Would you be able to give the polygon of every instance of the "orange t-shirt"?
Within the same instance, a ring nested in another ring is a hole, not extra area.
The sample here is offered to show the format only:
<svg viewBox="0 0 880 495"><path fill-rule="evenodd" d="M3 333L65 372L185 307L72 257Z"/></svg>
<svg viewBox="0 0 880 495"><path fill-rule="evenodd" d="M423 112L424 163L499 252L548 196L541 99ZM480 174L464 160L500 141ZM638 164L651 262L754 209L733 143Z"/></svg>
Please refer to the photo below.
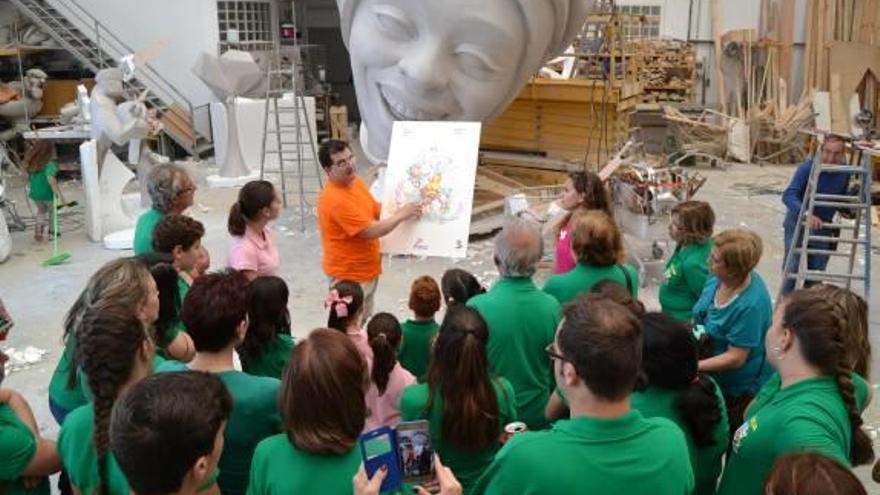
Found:
<svg viewBox="0 0 880 495"><path fill-rule="evenodd" d="M379 218L381 205L373 198L364 182L358 177L351 184L344 187L328 181L321 192L318 201L318 218L323 251L323 269L326 274L335 278L363 282L374 280L381 272L380 243L378 239L364 239L356 236Z"/></svg>

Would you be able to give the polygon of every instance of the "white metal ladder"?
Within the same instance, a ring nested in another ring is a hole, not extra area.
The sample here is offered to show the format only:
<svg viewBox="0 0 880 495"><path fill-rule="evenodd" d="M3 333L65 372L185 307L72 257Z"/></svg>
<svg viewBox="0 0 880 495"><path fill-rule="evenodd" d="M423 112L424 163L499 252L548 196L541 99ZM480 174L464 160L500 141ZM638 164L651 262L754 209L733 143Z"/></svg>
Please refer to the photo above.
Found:
<svg viewBox="0 0 880 495"><path fill-rule="evenodd" d="M852 290L854 282L862 282L864 299L870 302L871 268L871 206L872 156L879 156L880 152L853 145L851 165L820 164L821 147L817 149L795 230L792 245L786 257L780 294L788 280L795 279L795 290L802 288L809 282L824 282L835 283ZM823 224L823 228L838 229L838 237L816 234L810 229L809 222L816 207L830 207L850 211L853 215L853 222ZM816 191L821 173L832 174L846 174L850 176L850 187L846 195L821 194ZM825 271L809 270L807 264L809 255L826 255L831 257L846 258L845 271L831 272L831 263ZM840 249L817 249L809 246L812 241L837 243ZM865 262L860 265L857 261L861 246ZM792 266L793 256L800 256L798 262Z"/></svg>

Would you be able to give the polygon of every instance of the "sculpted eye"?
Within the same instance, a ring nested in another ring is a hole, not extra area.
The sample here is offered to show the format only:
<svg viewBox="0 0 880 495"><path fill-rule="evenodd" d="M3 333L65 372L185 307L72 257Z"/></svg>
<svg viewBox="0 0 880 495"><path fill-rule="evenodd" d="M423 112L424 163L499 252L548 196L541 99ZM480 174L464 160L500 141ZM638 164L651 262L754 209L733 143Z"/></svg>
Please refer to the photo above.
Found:
<svg viewBox="0 0 880 495"><path fill-rule="evenodd" d="M377 23L381 31L388 37L401 41L407 41L415 39L417 35L415 27L408 21L403 13L394 7L388 6L377 6L374 10Z"/></svg>
<svg viewBox="0 0 880 495"><path fill-rule="evenodd" d="M478 51L468 47L461 47L455 53L458 65L463 72L472 77L479 79L489 78L500 70L488 57Z"/></svg>

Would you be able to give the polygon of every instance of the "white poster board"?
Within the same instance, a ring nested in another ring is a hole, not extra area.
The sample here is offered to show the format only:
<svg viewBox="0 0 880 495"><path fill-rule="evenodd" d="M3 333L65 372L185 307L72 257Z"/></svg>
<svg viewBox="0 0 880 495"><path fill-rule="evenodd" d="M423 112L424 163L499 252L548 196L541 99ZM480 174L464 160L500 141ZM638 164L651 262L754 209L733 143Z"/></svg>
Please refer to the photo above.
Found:
<svg viewBox="0 0 880 495"><path fill-rule="evenodd" d="M405 222L382 239L382 253L461 258L466 257L481 129L480 122L398 122L394 123L383 194L382 219L390 217L402 205L413 202L421 202L423 215L417 220Z"/></svg>

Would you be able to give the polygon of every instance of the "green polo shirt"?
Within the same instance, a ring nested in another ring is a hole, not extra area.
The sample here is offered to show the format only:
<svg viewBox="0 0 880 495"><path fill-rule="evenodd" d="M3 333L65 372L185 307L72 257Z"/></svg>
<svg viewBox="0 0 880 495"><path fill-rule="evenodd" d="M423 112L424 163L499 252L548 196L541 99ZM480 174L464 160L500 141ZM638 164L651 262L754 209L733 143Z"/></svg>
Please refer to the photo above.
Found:
<svg viewBox="0 0 880 495"><path fill-rule="evenodd" d="M434 339L440 327L435 320L423 321L408 320L401 325L403 340L398 355L398 360L404 368L417 377L420 382L425 380L430 360L431 347Z"/></svg>
<svg viewBox="0 0 880 495"><path fill-rule="evenodd" d="M628 273L633 297L637 297L639 283L637 271L631 266L627 264L606 266L603 267L579 263L570 271L563 274L556 274L549 277L543 288L544 292L551 295L562 305L574 300L579 295L589 293L595 284L604 280L613 280L626 287L628 286L626 274Z"/></svg>
<svg viewBox="0 0 880 495"><path fill-rule="evenodd" d="M20 477L37 452L37 442L35 436L8 405L0 403L0 493L7 495L49 495L50 490L47 476L38 487L32 490L27 490L21 482Z"/></svg>
<svg viewBox="0 0 880 495"><path fill-rule="evenodd" d="M471 493L473 486L482 473L491 463L501 444L496 443L489 448L479 451L466 451L447 444L442 437L441 428L443 402L438 391L434 398L430 411L426 410L428 404L429 388L428 384L409 385L403 392L400 401L401 421L411 421L425 419L429 421L431 437L435 447L444 464L452 469L463 488L465 494ZM499 378L493 382L499 412L498 423L498 433L500 438L505 425L517 419L513 387L505 378Z"/></svg>
<svg viewBox="0 0 880 495"><path fill-rule="evenodd" d="M544 415L544 409L555 384L551 362L544 353L547 346L554 341L556 330L561 318L561 307L555 299L539 290L530 278L501 278L488 293L472 297L466 305L475 308L487 322L489 330L489 338L487 347L490 366L495 375L504 377L510 382L516 392L516 407L520 420L526 423L531 430L545 429L549 424Z"/></svg>
<svg viewBox="0 0 880 495"><path fill-rule="evenodd" d="M713 430L714 445L701 447L697 447L694 443L692 435L679 410L675 403L683 391L666 389L659 387L649 387L645 390L633 393L631 397L631 405L633 409L638 411L646 418L660 417L668 419L677 425L683 432L687 445L696 483L695 495L713 495L721 472L723 456L727 448L729 431L726 409L720 387L716 386L716 400L721 410L721 419L715 426Z"/></svg>
<svg viewBox="0 0 880 495"><path fill-rule="evenodd" d="M274 378L253 376L239 371L231 370L215 373L224 383L233 399L233 408L224 432L225 446L218 464L220 474L217 481L223 495L237 495L244 494L247 488L253 454L258 443L264 439L281 431L281 421L278 408L278 398L280 381ZM189 369L185 364L175 361L167 361L159 367L158 372L184 371Z"/></svg>
<svg viewBox="0 0 880 495"><path fill-rule="evenodd" d="M93 440L94 428L94 409L92 403L79 408L72 412L66 417L59 434L57 446L64 470L68 473L71 483L82 494L96 493L100 482L98 471L98 460ZM105 458L106 466L107 487L109 495L129 495L129 489L127 481L108 446L108 450Z"/></svg>
<svg viewBox="0 0 880 495"><path fill-rule="evenodd" d="M352 479L358 470L362 460L359 448L356 443L348 453L341 455L322 455L305 452L293 446L286 434L279 434L261 441L255 450L250 476L250 483L247 490L247 495L274 495L307 494L348 495L352 493Z"/></svg>
<svg viewBox="0 0 880 495"><path fill-rule="evenodd" d="M746 420L737 430L732 441L732 453L727 462L718 491L718 495L759 495L763 493L763 487L775 461L786 454L807 451L831 457L846 466L850 465L849 454L851 442L851 423L834 378L823 376L803 380L781 389L778 377L768 380L746 412ZM868 394L868 385L861 379L853 375L856 403L860 410L864 409Z"/></svg>
<svg viewBox="0 0 880 495"><path fill-rule="evenodd" d="M63 351L50 379L48 390L49 399L59 407L69 412L89 402L85 392L85 378L81 370L77 369L76 375L76 379L72 388L68 388L68 374L71 366L75 366L73 357L75 341L73 334L67 337Z"/></svg>
<svg viewBox="0 0 880 495"><path fill-rule="evenodd" d="M49 177L55 177L58 171L58 167L56 161L49 161L40 171L30 174L29 179L29 196L33 201L48 202L53 201L54 193L49 182Z"/></svg>
<svg viewBox="0 0 880 495"><path fill-rule="evenodd" d="M278 334L274 340L267 345L259 355L252 359L247 359L241 354L242 369L247 373L251 375L269 377L281 379L284 369L288 362L292 351L295 346L295 340L290 334Z"/></svg>
<svg viewBox="0 0 880 495"><path fill-rule="evenodd" d="M708 277L708 260L713 244L710 240L700 243L696 243L678 247L665 265L664 280L659 289L659 300L664 313L680 321L687 322L691 320L693 307L702 293L703 288Z"/></svg>
<svg viewBox="0 0 880 495"><path fill-rule="evenodd" d="M526 432L515 435L498 453L494 461L480 479L474 493L481 494L555 495L584 494L641 495L690 495L694 488L694 477L684 436L675 424L663 418L645 418L637 411L631 411L622 417L609 419L583 417L557 421L549 431Z"/></svg>
<svg viewBox="0 0 880 495"><path fill-rule="evenodd" d="M136 224L133 245L134 255L140 255L153 252L152 240L154 228L166 214L154 208L150 208L138 218Z"/></svg>

